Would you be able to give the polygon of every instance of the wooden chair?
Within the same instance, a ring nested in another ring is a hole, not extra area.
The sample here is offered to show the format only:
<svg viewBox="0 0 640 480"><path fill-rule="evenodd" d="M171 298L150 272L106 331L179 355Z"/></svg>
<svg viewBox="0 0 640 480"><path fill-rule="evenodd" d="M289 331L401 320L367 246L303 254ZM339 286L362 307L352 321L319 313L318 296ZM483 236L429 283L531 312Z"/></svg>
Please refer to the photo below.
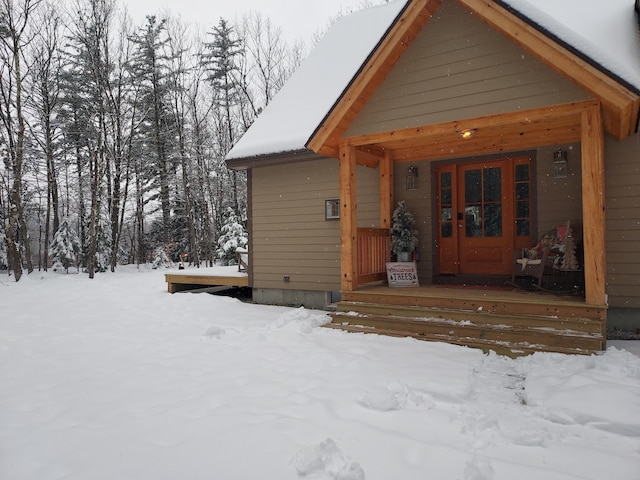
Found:
<svg viewBox="0 0 640 480"><path fill-rule="evenodd" d="M528 277L537 280L536 286L542 289L542 283L545 270L549 257L549 251L544 249L541 255L536 258L529 258L522 252L514 252L511 284L516 285L516 277Z"/></svg>
<svg viewBox="0 0 640 480"><path fill-rule="evenodd" d="M578 271L581 260L581 252L575 248L581 244L582 234L580 226L572 227L569 221L564 225L556 227L544 235L538 244L531 249L523 249L514 253L511 284L518 286L514 281L519 277L529 277L537 280L536 286L542 290L542 283L545 273L552 275L554 270L563 272ZM563 263L564 257L567 245L567 235L571 236L573 266L566 267Z"/></svg>

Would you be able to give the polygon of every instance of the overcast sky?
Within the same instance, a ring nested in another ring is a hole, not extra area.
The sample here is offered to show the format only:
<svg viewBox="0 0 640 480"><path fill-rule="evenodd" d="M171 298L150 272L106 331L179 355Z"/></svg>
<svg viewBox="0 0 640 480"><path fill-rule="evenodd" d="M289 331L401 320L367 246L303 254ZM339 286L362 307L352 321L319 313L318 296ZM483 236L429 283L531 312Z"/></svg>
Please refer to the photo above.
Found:
<svg viewBox="0 0 640 480"><path fill-rule="evenodd" d="M126 5L130 13L136 22L144 19L145 15L157 13L167 10L174 14L178 14L185 21L191 23L198 22L205 31L217 24L220 17L233 21L240 18L246 13L254 11L260 12L276 26L281 27L284 38L288 41L301 40L308 44L315 32L326 27L330 18L341 12L345 13L361 8L365 3L374 4L383 3L380 0L315 0L120 0L121 4Z"/></svg>

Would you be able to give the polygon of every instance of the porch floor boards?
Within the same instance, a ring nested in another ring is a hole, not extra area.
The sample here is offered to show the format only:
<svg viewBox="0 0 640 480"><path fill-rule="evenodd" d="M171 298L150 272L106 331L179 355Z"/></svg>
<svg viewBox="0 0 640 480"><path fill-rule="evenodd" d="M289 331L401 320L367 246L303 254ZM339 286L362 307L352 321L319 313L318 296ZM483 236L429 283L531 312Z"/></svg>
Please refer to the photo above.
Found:
<svg viewBox="0 0 640 480"><path fill-rule="evenodd" d="M437 285L406 288L390 288L385 285L363 287L356 292L344 292L328 327L352 331L398 336L408 336L423 340L439 341L479 348L513 356L528 354L537 351L589 354L604 350L606 341L606 306L587 305L581 298L561 297L537 291L506 290L478 287L456 287Z"/></svg>

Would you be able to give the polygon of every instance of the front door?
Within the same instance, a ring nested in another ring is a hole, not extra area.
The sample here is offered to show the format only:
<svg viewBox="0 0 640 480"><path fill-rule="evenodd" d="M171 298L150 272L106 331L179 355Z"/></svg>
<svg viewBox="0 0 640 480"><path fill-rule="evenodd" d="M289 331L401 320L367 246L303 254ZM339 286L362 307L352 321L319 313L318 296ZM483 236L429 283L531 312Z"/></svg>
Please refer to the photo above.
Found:
<svg viewBox="0 0 640 480"><path fill-rule="evenodd" d="M530 204L530 162L528 158L505 159L441 166L436 168L438 227L437 251L438 255L438 270L439 274L506 275L511 273L514 247L530 244L531 237Z"/></svg>

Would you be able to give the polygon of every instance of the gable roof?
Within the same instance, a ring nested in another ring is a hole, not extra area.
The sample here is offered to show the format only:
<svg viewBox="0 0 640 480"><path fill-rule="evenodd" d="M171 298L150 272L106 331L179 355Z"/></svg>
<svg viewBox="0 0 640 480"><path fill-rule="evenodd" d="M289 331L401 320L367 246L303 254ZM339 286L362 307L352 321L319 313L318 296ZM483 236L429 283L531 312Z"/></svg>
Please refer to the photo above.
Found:
<svg viewBox="0 0 640 480"><path fill-rule="evenodd" d="M298 68L229 153L227 159L241 158L303 149L320 122L329 112L388 30L409 0L400 0L381 6L361 10L340 19L333 25L314 49Z"/></svg>
<svg viewBox="0 0 640 480"><path fill-rule="evenodd" d="M335 24L227 156L230 166L239 165L246 159L285 152L313 150L328 155L335 155L339 137L388 72L438 8L442 0L399 0L389 4L360 11L343 18ZM564 0L560 9L558 0L456 0L492 26L603 100L606 128L618 138L624 138L636 128L640 98L640 35L632 4L627 0L608 0L607 14L603 15L602 9L586 8L584 0ZM575 9L566 8L565 4L571 4ZM584 16L584 21L572 20Z"/></svg>

